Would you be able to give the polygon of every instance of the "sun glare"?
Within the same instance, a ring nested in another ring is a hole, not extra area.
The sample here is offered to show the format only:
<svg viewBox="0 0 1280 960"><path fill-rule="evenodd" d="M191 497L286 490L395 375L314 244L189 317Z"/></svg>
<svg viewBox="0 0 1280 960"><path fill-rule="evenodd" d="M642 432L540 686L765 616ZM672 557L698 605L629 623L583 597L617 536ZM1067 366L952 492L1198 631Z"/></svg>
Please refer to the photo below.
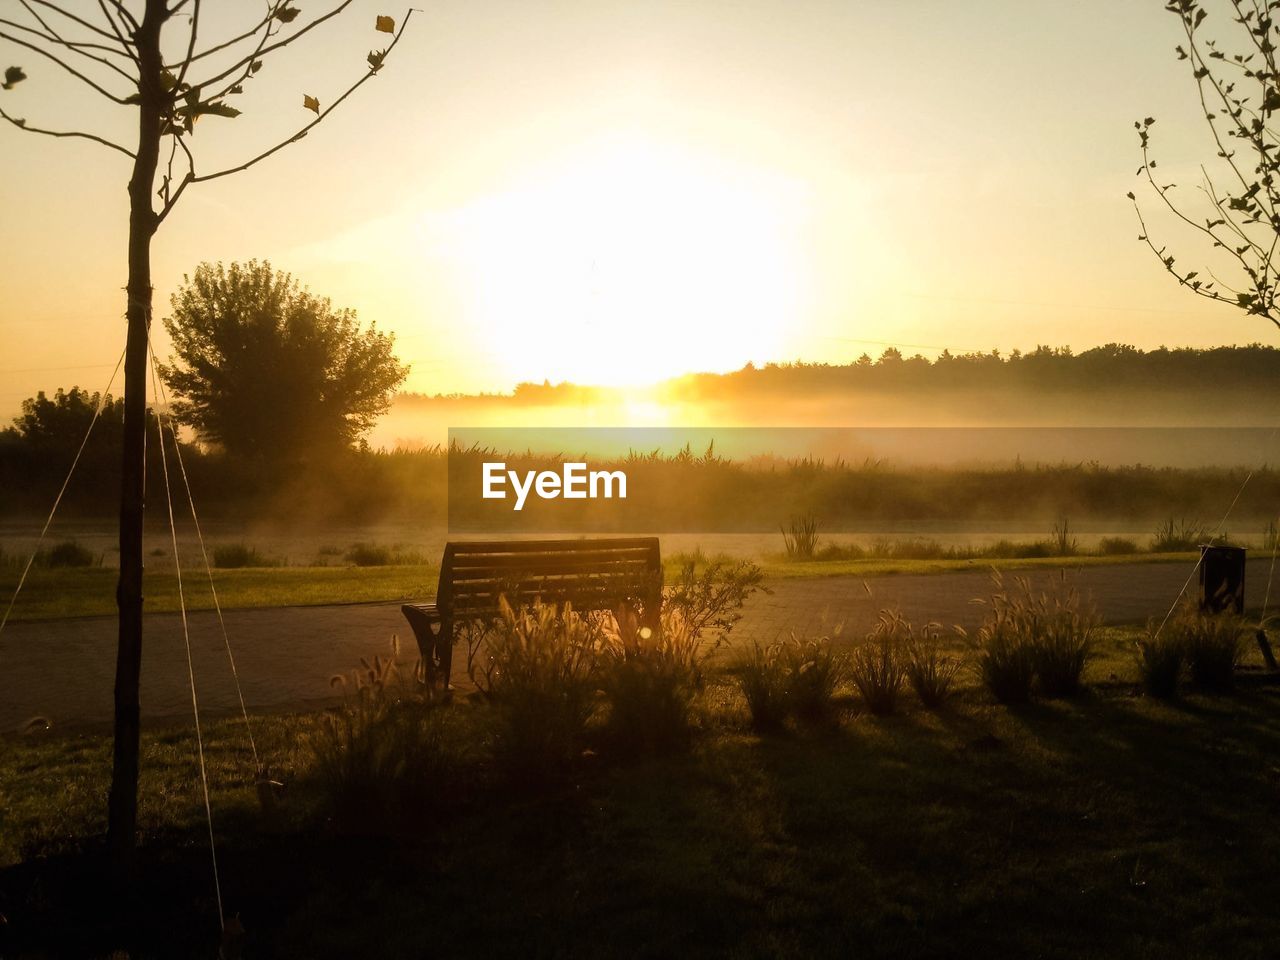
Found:
<svg viewBox="0 0 1280 960"><path fill-rule="evenodd" d="M574 151L555 165L458 210L455 228L472 314L492 354L515 380L556 380L618 385L645 383L691 371L721 371L784 354L783 331L801 309L806 293L804 238L806 204L803 190L783 177L640 137L615 137Z"/></svg>

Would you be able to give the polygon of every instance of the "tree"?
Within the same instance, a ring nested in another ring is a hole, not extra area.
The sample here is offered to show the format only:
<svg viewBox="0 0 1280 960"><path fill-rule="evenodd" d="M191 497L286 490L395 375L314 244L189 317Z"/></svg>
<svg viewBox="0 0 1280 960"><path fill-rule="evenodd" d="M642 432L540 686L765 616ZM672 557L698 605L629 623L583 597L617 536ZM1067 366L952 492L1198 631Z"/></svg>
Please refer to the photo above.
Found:
<svg viewBox="0 0 1280 960"><path fill-rule="evenodd" d="M136 840L142 611L144 472L147 362L152 304L151 245L155 234L189 186L243 172L303 138L358 88L378 74L408 25L411 10L398 29L392 17L377 16L374 29L393 36L386 48L368 52L363 73L326 107L312 93L302 93L302 106L315 117L277 143L237 163L209 171L200 170L192 141L200 118L234 118L241 113L233 104L271 56L342 13L353 0L342 0L309 21L299 23L301 9L291 0L266 0L264 11L227 39L200 45L202 0L99 0L96 11L53 0L18 0L7 5L0 20L0 39L60 69L102 99L136 114L138 135L132 148L88 130L42 128L0 106L0 118L26 134L90 141L130 160L127 304L123 440L121 444L120 571L116 594L119 613L112 782L108 815L108 842L118 867L129 867ZM7 66L0 87L6 99L28 77L22 66ZM171 24L184 21L186 30L170 30Z"/></svg>
<svg viewBox="0 0 1280 960"><path fill-rule="evenodd" d="M115 439L117 446L123 418L123 402L108 395L104 398L99 394L73 387L69 390L58 388L51 399L43 390L22 402L22 414L13 421L13 432L23 445L39 456L56 458L64 468L77 451L87 434L100 402L102 406L100 422L95 428L96 446L104 446L107 439Z"/></svg>
<svg viewBox="0 0 1280 960"><path fill-rule="evenodd" d="M1165 9L1179 17L1186 41L1175 48L1178 58L1187 62L1197 86L1198 100L1216 148L1217 172L1213 176L1203 164L1200 169L1204 203L1200 212L1182 202L1174 184L1157 178L1157 162L1151 155L1153 116L1136 122L1143 162L1138 172L1171 216L1190 232L1198 235L1215 265L1192 270L1178 266L1175 256L1151 238L1137 196L1130 191L1141 229L1139 239L1148 245L1175 280L1199 296L1232 305L1280 326L1277 296L1280 231L1280 135L1274 119L1280 111L1280 68L1277 63L1277 43L1280 39L1280 0L1226 0L1222 10L1230 10L1236 29L1228 46L1204 36L1204 25L1210 16L1201 0L1168 0Z"/></svg>
<svg viewBox="0 0 1280 960"><path fill-rule="evenodd" d="M174 345L177 362L160 370L172 393L176 417L196 430L203 440L218 444L230 455L259 463L292 463L311 455L329 455L356 442L390 406L393 391L409 372L393 356L393 337L371 326L361 331L354 310L334 310L329 300L314 296L286 273L273 271L271 264L252 261L245 265L200 265L171 299L172 315L163 321Z"/></svg>

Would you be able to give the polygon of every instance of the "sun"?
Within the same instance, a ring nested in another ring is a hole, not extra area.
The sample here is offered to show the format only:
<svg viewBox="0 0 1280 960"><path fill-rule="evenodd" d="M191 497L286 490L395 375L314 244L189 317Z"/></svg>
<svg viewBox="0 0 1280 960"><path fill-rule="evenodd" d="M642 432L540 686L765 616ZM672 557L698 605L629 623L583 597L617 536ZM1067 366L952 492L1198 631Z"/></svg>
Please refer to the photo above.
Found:
<svg viewBox="0 0 1280 960"><path fill-rule="evenodd" d="M787 330L804 306L808 288L805 265L806 194L802 187L783 176L668 143L630 134L607 137L564 154L557 161L459 209L453 227L464 278L466 309L490 357L515 380L623 385L647 383L691 371L722 371L781 355Z"/></svg>

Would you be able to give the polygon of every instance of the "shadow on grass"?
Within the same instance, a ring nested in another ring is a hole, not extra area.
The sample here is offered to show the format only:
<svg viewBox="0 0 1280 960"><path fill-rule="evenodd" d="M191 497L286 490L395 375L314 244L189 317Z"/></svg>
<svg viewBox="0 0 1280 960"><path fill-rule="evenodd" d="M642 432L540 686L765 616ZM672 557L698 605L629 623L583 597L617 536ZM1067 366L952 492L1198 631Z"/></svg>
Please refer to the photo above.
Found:
<svg viewBox="0 0 1280 960"><path fill-rule="evenodd" d="M618 764L595 759L558 785L523 791L485 791L414 838L343 837L322 829L264 827L251 805L221 819L220 863L229 913L239 913L247 930L246 956L831 956L892 957L1267 956L1280 930L1272 905L1280 892L1273 868L1280 850L1268 827L1280 785L1280 690L1248 687L1231 696L1164 705L1114 690L1009 710L964 697L950 710L885 718L847 714L839 724L762 738L728 725L711 731L684 754ZM113 908L97 851L27 862L0 872L0 910L10 917L4 955L99 955L114 946L129 915ZM153 839L144 850L132 915L140 926L131 956L212 955L217 940L206 850L195 828Z"/></svg>

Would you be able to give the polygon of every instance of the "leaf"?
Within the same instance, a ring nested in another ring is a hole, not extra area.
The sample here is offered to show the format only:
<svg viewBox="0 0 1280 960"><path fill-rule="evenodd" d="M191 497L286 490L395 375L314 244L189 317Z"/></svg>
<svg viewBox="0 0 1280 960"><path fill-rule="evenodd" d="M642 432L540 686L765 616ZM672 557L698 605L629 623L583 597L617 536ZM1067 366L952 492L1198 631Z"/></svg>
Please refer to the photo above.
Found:
<svg viewBox="0 0 1280 960"><path fill-rule="evenodd" d="M229 89L228 94L239 94L243 93L243 86L240 84L236 84Z"/></svg>
<svg viewBox="0 0 1280 960"><path fill-rule="evenodd" d="M221 102L200 105L196 112L200 114L207 114L229 118L233 118L240 115L241 111L226 104Z"/></svg>
<svg viewBox="0 0 1280 960"><path fill-rule="evenodd" d="M308 109L319 115L320 111L320 105L318 99L304 94L304 100L303 102L304 108Z"/></svg>
<svg viewBox="0 0 1280 960"><path fill-rule="evenodd" d="M3 84L0 84L0 89L9 90L13 88L16 84L26 79L27 76L21 67L15 66L11 66L5 69Z"/></svg>
<svg viewBox="0 0 1280 960"><path fill-rule="evenodd" d="M275 11L274 16L277 19L286 24L290 23L298 17L301 11L295 7L291 7L286 4Z"/></svg>
<svg viewBox="0 0 1280 960"><path fill-rule="evenodd" d="M389 16L380 15L376 17L375 27L377 31L394 34L395 30L395 19Z"/></svg>
<svg viewBox="0 0 1280 960"><path fill-rule="evenodd" d="M367 57L367 61L373 71L379 70L383 65L387 51L370 51Z"/></svg>
<svg viewBox="0 0 1280 960"><path fill-rule="evenodd" d="M256 60L251 62L249 69L250 74L256 74L261 68L264 63L260 60Z"/></svg>

